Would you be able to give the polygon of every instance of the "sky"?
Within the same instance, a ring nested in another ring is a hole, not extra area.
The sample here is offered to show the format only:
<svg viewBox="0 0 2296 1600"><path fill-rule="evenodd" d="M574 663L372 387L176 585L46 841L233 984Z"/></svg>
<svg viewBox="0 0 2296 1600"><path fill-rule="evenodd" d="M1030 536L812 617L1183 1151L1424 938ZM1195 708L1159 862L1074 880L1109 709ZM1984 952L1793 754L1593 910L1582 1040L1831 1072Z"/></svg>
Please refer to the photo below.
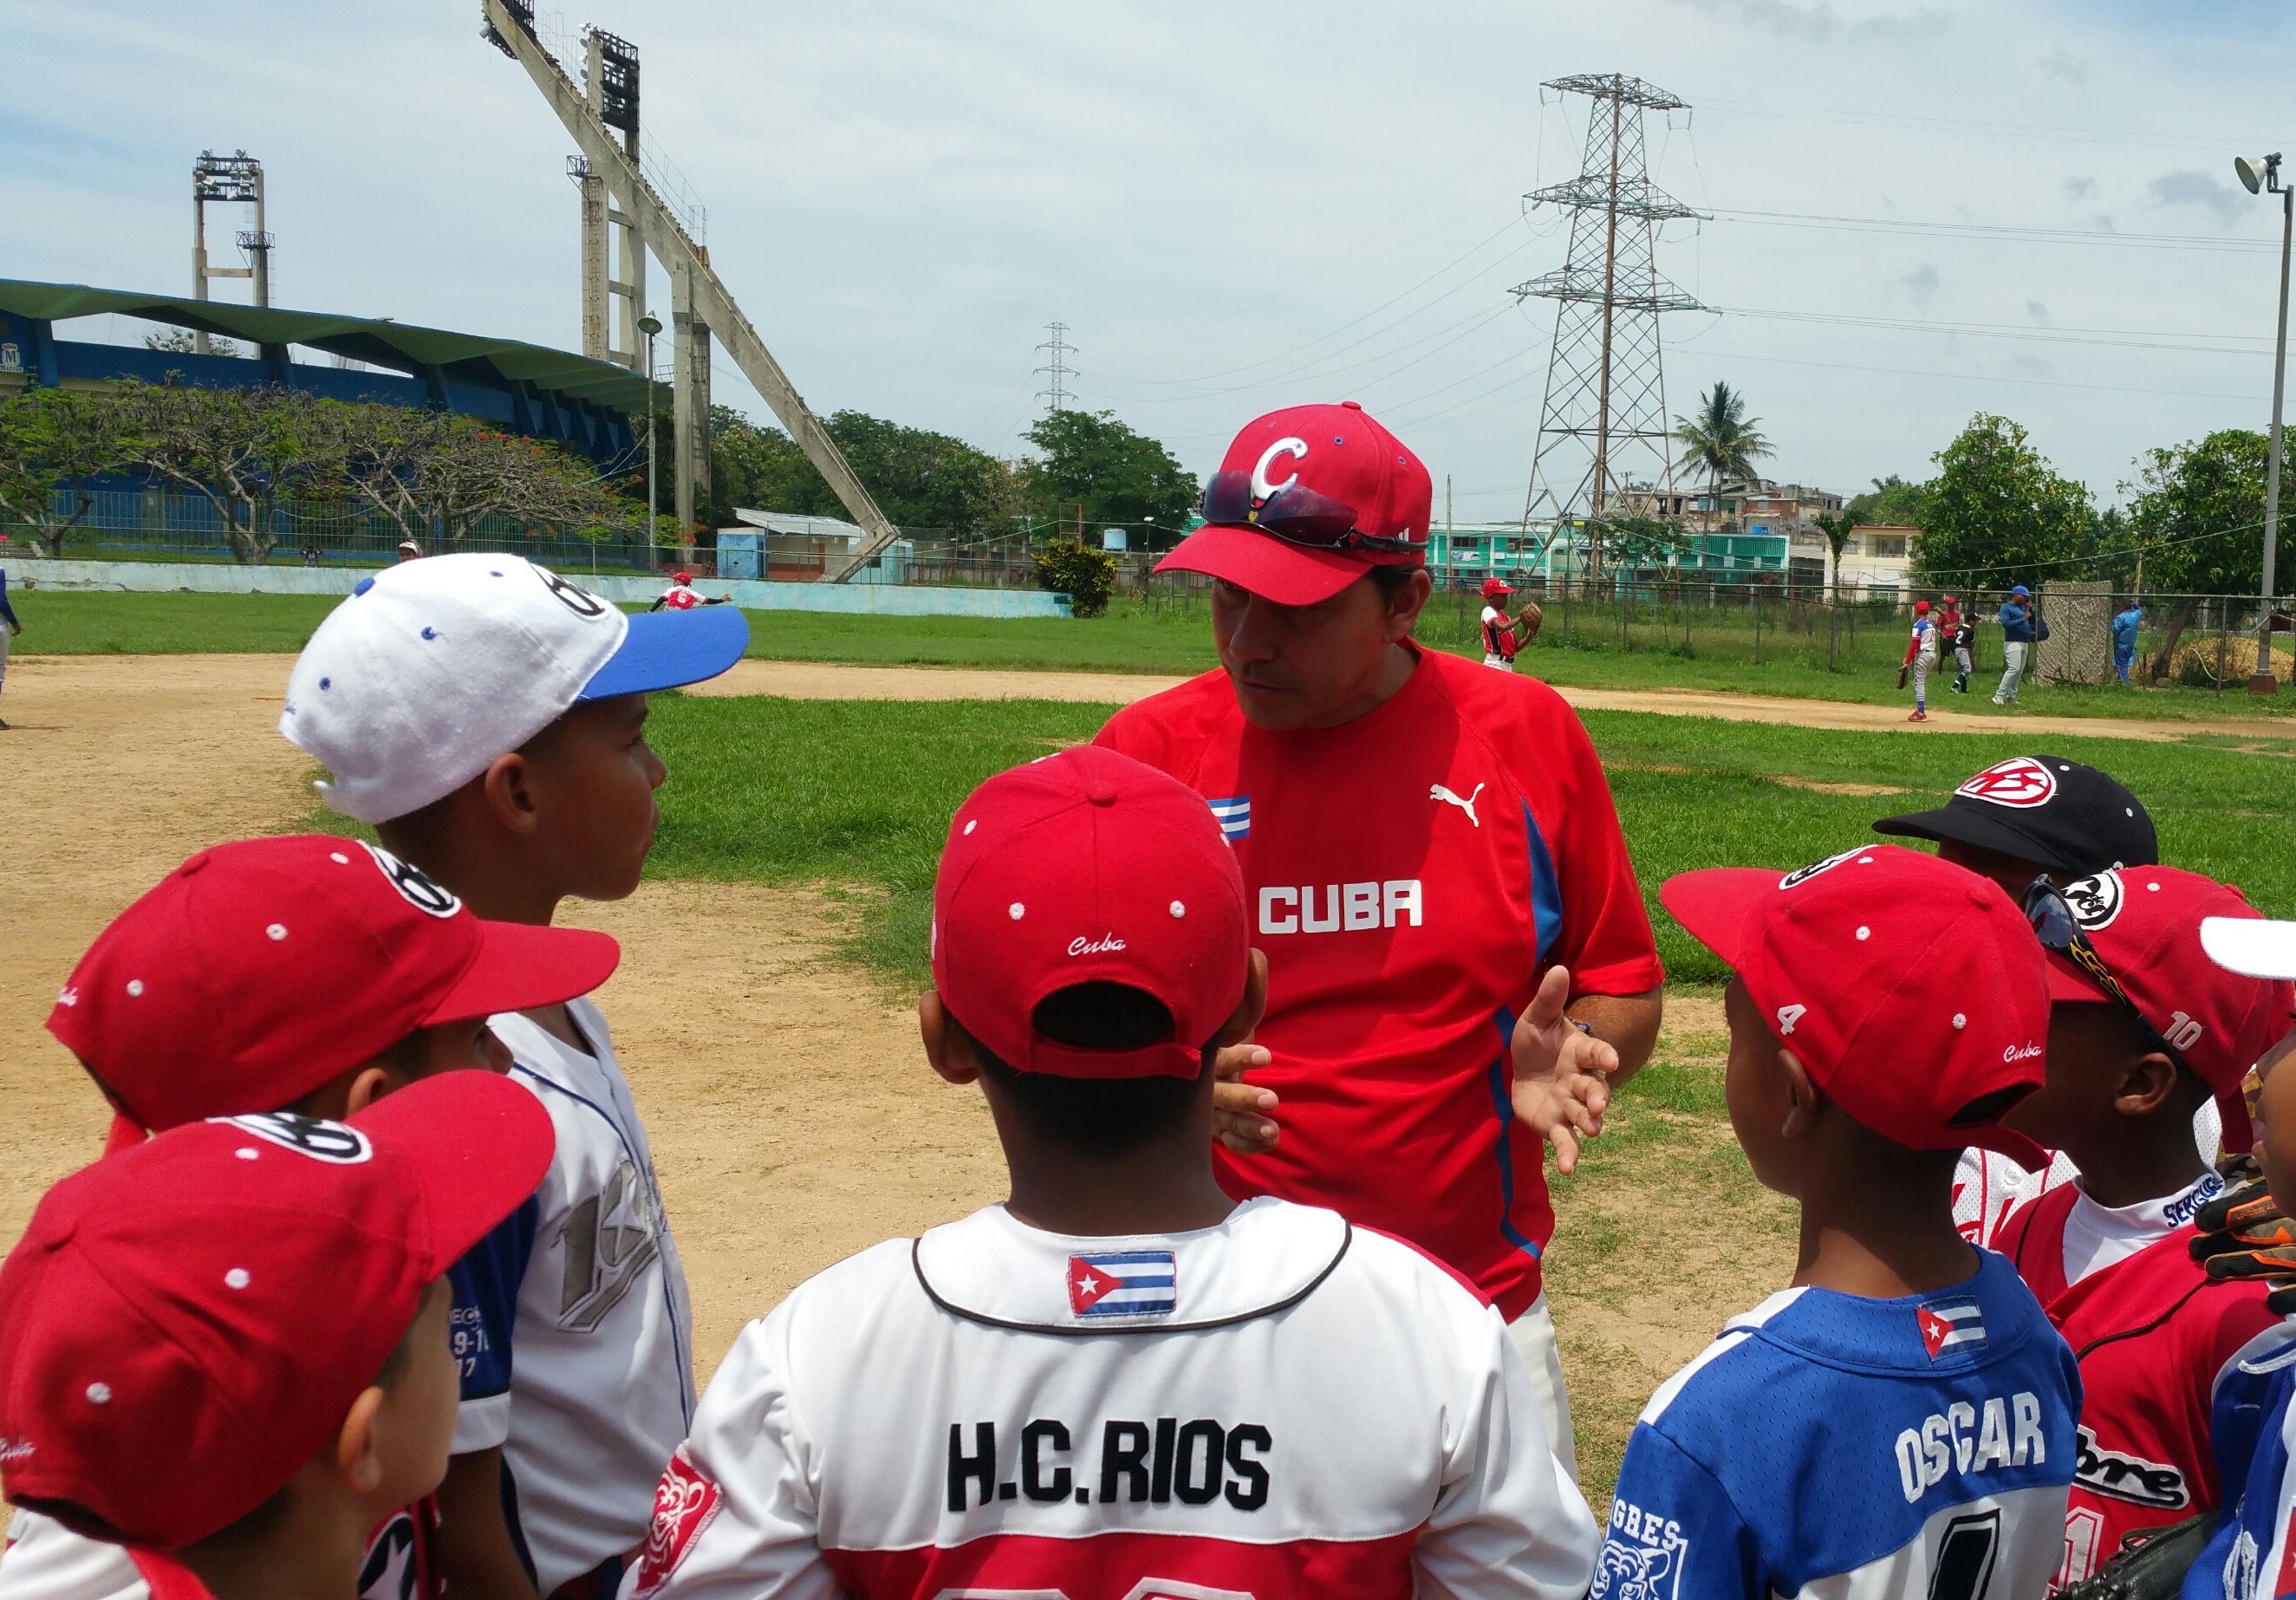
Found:
<svg viewBox="0 0 2296 1600"><path fill-rule="evenodd" d="M1707 217L1664 226L1660 270L1710 309L1664 319L1666 402L1680 414L1717 379L1743 391L1775 447L1766 474L1850 493L1890 472L1915 479L1975 412L2014 417L2056 466L2113 502L2145 449L2269 420L2278 216L2234 181L2232 158L2296 144L2284 90L2296 64L2296 21L2257 0L1406 0L898 3L894 0L585 0L545 28L604 27L639 45L647 134L707 209L711 261L814 409L858 408L1014 456L1043 402L1046 324L1067 324L1073 401L1158 437L1201 476L1251 416L1302 400L1357 398L1422 455L1459 523L1521 515L1554 327L1554 304L1508 291L1563 264L1567 220L1522 196L1578 172L1587 102L1540 87L1564 74L1622 71L1672 92L1689 110L1647 115L1652 179ZM275 302L578 348L578 221L568 137L519 67L480 41L476 0L401 0L391 7L242 0L163 4L0 0L12 88L0 111L0 275L188 293L192 159L244 147L266 165ZM764 422L770 414L720 349L715 397Z"/></svg>

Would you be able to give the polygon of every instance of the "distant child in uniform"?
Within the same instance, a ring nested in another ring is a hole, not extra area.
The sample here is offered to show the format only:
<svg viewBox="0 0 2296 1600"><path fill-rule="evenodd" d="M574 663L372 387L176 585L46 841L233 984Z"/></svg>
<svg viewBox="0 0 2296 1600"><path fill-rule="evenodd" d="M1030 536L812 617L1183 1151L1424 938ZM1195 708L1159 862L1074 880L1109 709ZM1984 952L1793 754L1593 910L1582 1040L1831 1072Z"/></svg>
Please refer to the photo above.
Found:
<svg viewBox="0 0 2296 1600"><path fill-rule="evenodd" d="M4 687L5 669L12 639L21 632L21 625L7 598L5 571L0 570L0 687ZM4 731L10 726L4 720L0 720L0 731Z"/></svg>
<svg viewBox="0 0 2296 1600"><path fill-rule="evenodd" d="M1235 1202L1216 1183L1210 1157L1215 1050L1249 1036L1265 1005L1266 963L1251 948L1242 871L1201 796L1118 752L1086 747L990 778L955 813L934 889L933 988L919 1007L926 1056L944 1079L982 1087L1011 1171L1008 1202L853 1257L801 1285L734 1345L664 1480L634 1598L761 1600L841 1594L877 1600L954 1596L1511 1596L1579 1600L1589 1580L1598 1535L1554 1453L1529 1374L1498 1313L1459 1276L1396 1238L1352 1227L1335 1212L1267 1197Z"/></svg>
<svg viewBox="0 0 2296 1600"><path fill-rule="evenodd" d="M1967 693L1967 684L1973 669L1972 652L1974 635L1973 624L1962 611L1956 596L1949 595L1943 596L1939 619L1940 645L1950 650L1956 661L1956 675L1951 689L1957 693Z"/></svg>
<svg viewBox="0 0 2296 1600"><path fill-rule="evenodd" d="M0 1273L0 1447L8 1498L88 1538L128 1547L155 1600L250 1600L351 1595L369 1558L368 1529L439 1486L455 1424L457 1389L444 1275L453 1259L521 1203L549 1163L551 1124L529 1096L494 1074L460 1071L416 1083L345 1122L272 1112L191 1123L82 1169L50 1189Z"/></svg>
<svg viewBox="0 0 2296 1600"><path fill-rule="evenodd" d="M1908 719L1914 721L1926 721L1925 698L1928 677L1938 663L1939 648L1939 625L1931 618L1928 601L1915 602L1910 636L1898 679L1901 689L1910 670L1915 695L1915 706Z"/></svg>
<svg viewBox="0 0 2296 1600"><path fill-rule="evenodd" d="M722 673L747 647L747 624L736 608L634 618L545 569L512 556L467 553L430 557L378 572L326 618L294 666L280 730L330 769L320 792L335 810L374 825L386 847L490 918L546 927L565 897L615 900L634 891L659 823L654 794L666 772L644 739L647 694ZM454 1463L439 1497L445 1565L455 1600L611 1596L646 1534L654 1484L693 1414L689 1317L684 1275L663 1212L647 1139L598 1007L580 1000L496 1014L490 1026L512 1054L512 1074L552 1112L558 1151L540 1191L455 1270L456 1319L477 1351L465 1366Z"/></svg>
<svg viewBox="0 0 2296 1600"><path fill-rule="evenodd" d="M1514 590L1502 579L1493 575L1483 581L1480 593L1485 602L1480 615L1484 651L1483 665L1512 672L1520 644L1517 621L1506 614L1506 601Z"/></svg>
<svg viewBox="0 0 2296 1600"><path fill-rule="evenodd" d="M441 888L388 853L341 838L299 835L230 843L197 853L116 917L73 970L47 1022L114 1107L113 1150L139 1146L148 1135L217 1117L254 1114L342 1120L407 1085L455 1070L508 1071L509 1054L486 1026L489 1013L586 994L613 971L619 951L604 934L480 922ZM18 1514L0 1567L0 1600L130 1600L144 1583L124 1550L91 1542L33 1513ZM395 1507L373 1528L360 1591L373 1600L439 1600L435 1508L426 1501Z"/></svg>
<svg viewBox="0 0 2296 1600"><path fill-rule="evenodd" d="M2213 1097L2229 1143L2245 1146L2249 1125L2239 1087L2246 1071L2287 1027L2296 994L2288 982L2238 976L2210 961L2200 942L2204 918L2261 923L2236 891L2198 874L2152 866L2104 871L2060 890L2042 882L2027 896L2028 915L2048 955L2052 1006L2046 1086L2010 1113L2008 1125L2072 1159L2081 1176L2011 1212L1993 1246L2009 1257L2077 1355L2082 1373L2080 1465L2071 1489L2060 1589L2088 1576L2120 1549L2219 1503L2209 1435L2211 1390L2228 1360L2281 1317L2267 1305L2267 1285L2252 1278L2212 1284L2190 1252L2194 1215L2225 1188L2194 1143L2194 1112Z"/></svg>
<svg viewBox="0 0 2296 1600"><path fill-rule="evenodd" d="M1758 1180L1800 1203L1800 1251L1792 1285L1728 1324L1716 1342L1655 1392L1630 1435L1591 1595L1597 1600L1829 1594L2033 1600L2060 1566L2080 1383L2073 1358L2007 1261L1967 1244L1955 1228L1950 1192L1958 1150L1969 1141L2027 1148L1999 1119L2041 1082L2049 1005L2041 949L2017 908L1995 884L1925 854L1874 844L1788 874L1725 867L1677 875L1661 890L1667 910L1735 971L1725 997L1731 1038L1726 1091L1731 1120Z"/></svg>

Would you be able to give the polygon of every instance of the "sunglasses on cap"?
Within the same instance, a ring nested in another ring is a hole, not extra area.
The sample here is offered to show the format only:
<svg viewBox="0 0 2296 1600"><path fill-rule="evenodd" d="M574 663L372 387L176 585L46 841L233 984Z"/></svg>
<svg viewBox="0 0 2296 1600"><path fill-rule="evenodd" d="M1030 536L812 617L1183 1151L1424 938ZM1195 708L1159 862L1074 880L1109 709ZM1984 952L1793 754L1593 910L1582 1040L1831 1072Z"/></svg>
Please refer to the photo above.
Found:
<svg viewBox="0 0 2296 1600"><path fill-rule="evenodd" d="M1292 480L1259 500L1254 496L1251 472L1237 469L1216 472L1206 485L1201 510L1208 524L1250 526L1284 542L1307 548L1412 554L1424 547L1409 538L1371 536L1358 531L1355 509Z"/></svg>
<svg viewBox="0 0 2296 1600"><path fill-rule="evenodd" d="M2085 933L2069 898L2044 874L2035 878L2024 894L2023 914L2044 948L2067 957L2137 1021L2150 1042L2182 1070L2189 1071L2178 1051L2156 1031Z"/></svg>

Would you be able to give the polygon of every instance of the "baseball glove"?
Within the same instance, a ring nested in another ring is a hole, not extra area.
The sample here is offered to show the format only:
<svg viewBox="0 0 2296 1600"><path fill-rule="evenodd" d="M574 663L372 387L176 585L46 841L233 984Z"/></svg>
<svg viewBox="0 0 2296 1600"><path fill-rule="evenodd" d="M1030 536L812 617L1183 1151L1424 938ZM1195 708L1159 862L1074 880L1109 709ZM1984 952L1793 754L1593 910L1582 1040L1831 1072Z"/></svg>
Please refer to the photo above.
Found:
<svg viewBox="0 0 2296 1600"><path fill-rule="evenodd" d="M2254 1156L2246 1153L2226 1156L2218 1165L2226 1188L2194 1215L2196 1235L2188 1246L2194 1258L2213 1279L2262 1278L2272 1285L2267 1307L2281 1316L2296 1310L2296 1225L2270 1194Z"/></svg>
<svg viewBox="0 0 2296 1600"><path fill-rule="evenodd" d="M2218 1514L2210 1511L2159 1530L2140 1544L2124 1547L2095 1573L2062 1591L2058 1600L2172 1600L2179 1592L2186 1572L2206 1546L2214 1530Z"/></svg>
<svg viewBox="0 0 2296 1600"><path fill-rule="evenodd" d="M1906 685L1908 669L1901 664L1897 676L1897 687L1902 689Z"/></svg>

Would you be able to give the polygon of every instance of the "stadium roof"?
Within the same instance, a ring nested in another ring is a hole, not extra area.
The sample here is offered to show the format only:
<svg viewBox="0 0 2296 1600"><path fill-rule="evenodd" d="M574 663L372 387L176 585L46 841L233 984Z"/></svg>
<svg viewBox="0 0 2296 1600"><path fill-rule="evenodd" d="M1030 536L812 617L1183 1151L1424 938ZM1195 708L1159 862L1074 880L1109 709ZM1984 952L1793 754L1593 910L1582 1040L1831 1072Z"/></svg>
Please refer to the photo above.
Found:
<svg viewBox="0 0 2296 1600"><path fill-rule="evenodd" d="M111 313L242 339L257 345L298 345L407 373L477 364L506 382L527 382L539 390L586 399L627 414L646 410L646 380L618 365L534 344L455 332L378 318L290 310L33 281L0 279L0 310L47 323Z"/></svg>

